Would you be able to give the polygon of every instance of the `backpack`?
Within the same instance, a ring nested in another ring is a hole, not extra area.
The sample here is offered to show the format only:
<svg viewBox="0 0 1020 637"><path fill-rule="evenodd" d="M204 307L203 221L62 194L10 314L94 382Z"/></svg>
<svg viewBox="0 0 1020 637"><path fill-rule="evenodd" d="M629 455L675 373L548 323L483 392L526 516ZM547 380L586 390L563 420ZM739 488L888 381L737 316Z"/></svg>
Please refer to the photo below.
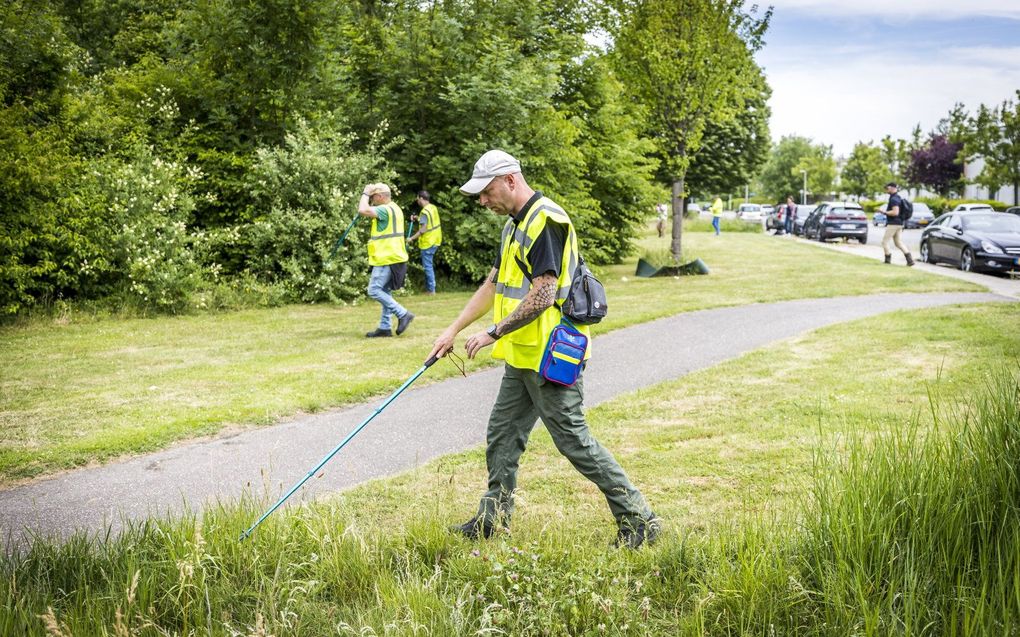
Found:
<svg viewBox="0 0 1020 637"><path fill-rule="evenodd" d="M588 325L600 322L607 314L608 306L604 287L587 266L583 258L579 256L579 262L573 274L572 280L568 295L561 307L562 314L575 324Z"/></svg>
<svg viewBox="0 0 1020 637"><path fill-rule="evenodd" d="M911 202L905 198L901 197L901 202L899 206L899 218L905 221L911 217L913 212L913 206Z"/></svg>

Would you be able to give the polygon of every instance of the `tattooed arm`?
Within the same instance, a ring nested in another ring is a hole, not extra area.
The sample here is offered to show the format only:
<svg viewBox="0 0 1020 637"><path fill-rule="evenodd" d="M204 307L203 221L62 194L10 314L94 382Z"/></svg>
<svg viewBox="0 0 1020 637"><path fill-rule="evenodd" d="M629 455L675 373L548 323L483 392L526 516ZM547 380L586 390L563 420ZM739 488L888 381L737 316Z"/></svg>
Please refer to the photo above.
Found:
<svg viewBox="0 0 1020 637"><path fill-rule="evenodd" d="M530 323L555 303L558 279L550 274L543 274L533 280L531 289L518 307L498 324L496 332L499 337L518 329Z"/></svg>
<svg viewBox="0 0 1020 637"><path fill-rule="evenodd" d="M529 324L555 303L558 282L557 277L550 274L544 274L534 278L531 288L526 296L514 311L497 325L496 332L499 337ZM481 349L495 342L485 331L471 336L465 344L469 358L473 358Z"/></svg>

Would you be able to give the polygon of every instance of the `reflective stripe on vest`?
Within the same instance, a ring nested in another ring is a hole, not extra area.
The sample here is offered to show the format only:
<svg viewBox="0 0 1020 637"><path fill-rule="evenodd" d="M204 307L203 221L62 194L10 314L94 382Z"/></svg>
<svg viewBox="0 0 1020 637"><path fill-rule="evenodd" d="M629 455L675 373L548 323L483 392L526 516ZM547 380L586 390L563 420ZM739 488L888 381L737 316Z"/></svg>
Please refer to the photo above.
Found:
<svg viewBox="0 0 1020 637"><path fill-rule="evenodd" d="M437 207L432 204L428 204L423 208L423 212L428 214L429 224L418 237L418 245L419 249L427 249L441 244L442 240L441 223Z"/></svg>
<svg viewBox="0 0 1020 637"><path fill-rule="evenodd" d="M380 266L408 261L404 237L404 224L402 211L395 203L391 202L383 205L389 213L386 225L379 229L379 218L373 219L371 226L371 233L368 244L369 265Z"/></svg>
<svg viewBox="0 0 1020 637"><path fill-rule="evenodd" d="M494 322L498 323L515 310L531 289L531 275L528 257L534 242L550 221L566 226L567 233L557 286L557 299L553 306L547 309L529 324L511 332L496 341L492 357L502 359L513 367L538 371L551 330L560 323L562 316L560 307L568 294L573 273L578 263L577 237L571 221L564 211L547 198L541 196L524 215L520 224L516 225L509 218L502 231L500 268L497 276L494 306ZM590 335L588 326L578 326L580 332ZM589 346L584 359L590 358L590 337Z"/></svg>

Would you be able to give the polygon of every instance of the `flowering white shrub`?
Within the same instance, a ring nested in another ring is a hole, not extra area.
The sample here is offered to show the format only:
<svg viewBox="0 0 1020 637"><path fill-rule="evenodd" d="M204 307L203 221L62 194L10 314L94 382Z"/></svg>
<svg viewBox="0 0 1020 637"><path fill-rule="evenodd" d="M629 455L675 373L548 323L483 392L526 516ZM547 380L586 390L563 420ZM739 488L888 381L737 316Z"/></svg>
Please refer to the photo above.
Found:
<svg viewBox="0 0 1020 637"><path fill-rule="evenodd" d="M155 156L151 148L141 147L134 158L111 169L105 180L106 196L112 217L120 220L120 231L116 238L115 253L126 276L126 293L144 306L167 311L177 311L186 305L189 295L201 282L201 269L194 253L187 225L194 203L190 190L201 176L197 169Z"/></svg>
<svg viewBox="0 0 1020 637"><path fill-rule="evenodd" d="M357 205L364 183L393 180L393 172L383 168L383 151L376 141L379 134L364 148L353 149L353 136L344 132L342 122L336 117L328 116L316 122L298 121L293 132L287 135L283 148L259 148L249 181L249 188L257 207L257 218L243 229L246 239L254 248L249 263L250 271L262 281L284 285L295 300L306 302L348 300L363 295L369 269L364 243L369 223L362 221L348 236L344 245L333 254L334 245L357 213Z"/></svg>

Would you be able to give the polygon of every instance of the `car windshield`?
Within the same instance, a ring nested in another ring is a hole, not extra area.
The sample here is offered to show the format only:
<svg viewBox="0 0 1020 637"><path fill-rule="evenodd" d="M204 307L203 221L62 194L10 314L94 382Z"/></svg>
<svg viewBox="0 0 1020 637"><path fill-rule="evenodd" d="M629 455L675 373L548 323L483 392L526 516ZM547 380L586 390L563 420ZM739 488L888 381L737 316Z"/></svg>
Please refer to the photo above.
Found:
<svg viewBox="0 0 1020 637"><path fill-rule="evenodd" d="M963 219L964 230L990 233L1016 233L1020 234L1020 218L998 214L983 214L979 215L969 216Z"/></svg>

